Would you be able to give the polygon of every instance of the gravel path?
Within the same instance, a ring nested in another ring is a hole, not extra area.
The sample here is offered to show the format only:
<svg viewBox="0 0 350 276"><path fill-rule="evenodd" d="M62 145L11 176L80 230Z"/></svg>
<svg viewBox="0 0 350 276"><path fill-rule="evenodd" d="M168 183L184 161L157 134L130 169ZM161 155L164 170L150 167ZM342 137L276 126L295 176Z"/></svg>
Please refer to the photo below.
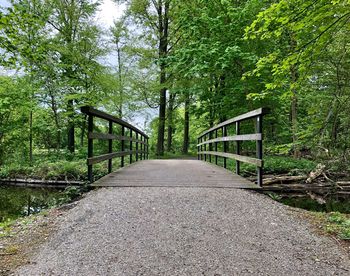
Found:
<svg viewBox="0 0 350 276"><path fill-rule="evenodd" d="M91 192L61 218L59 229L41 249L30 264L17 271L16 275L172 275L350 275L350 258L330 239L313 234L306 223L299 220L293 213L293 209L278 203L265 196L246 190L222 188L164 187L124 187L120 188L103 188Z"/></svg>

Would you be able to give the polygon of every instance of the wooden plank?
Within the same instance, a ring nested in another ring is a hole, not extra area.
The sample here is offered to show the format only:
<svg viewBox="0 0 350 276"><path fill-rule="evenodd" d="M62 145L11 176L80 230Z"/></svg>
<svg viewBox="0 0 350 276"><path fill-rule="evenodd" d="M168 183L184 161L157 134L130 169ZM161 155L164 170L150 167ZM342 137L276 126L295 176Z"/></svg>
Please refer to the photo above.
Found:
<svg viewBox="0 0 350 276"><path fill-rule="evenodd" d="M125 136L120 136L120 140L129 141L131 141L136 143L136 142L140 144L145 144L147 143L139 139L135 138L133 138Z"/></svg>
<svg viewBox="0 0 350 276"><path fill-rule="evenodd" d="M240 115L228 120L221 123L217 125L202 133L199 137L200 138L205 135L215 130L232 124L238 121L242 121L245 120L261 115L267 114L269 110L266 108L261 108L254 110L244 114Z"/></svg>
<svg viewBox="0 0 350 276"><path fill-rule="evenodd" d="M87 163L88 165L92 165L107 160L117 157L127 156L128 155L140 153L142 151L133 151L127 150L129 151L116 152L93 157L87 159Z"/></svg>
<svg viewBox="0 0 350 276"><path fill-rule="evenodd" d="M131 141L136 142L142 144L146 144L146 142L139 140L135 138L131 138L127 136L117 135L105 133L100 133L92 132L88 134L88 138L91 139L109 140L114 140L127 141Z"/></svg>
<svg viewBox="0 0 350 276"><path fill-rule="evenodd" d="M263 160L246 156L229 153L220 152L208 151L203 151L198 153L201 154L215 155L228 158L233 159L247 163L249 163L255 165L259 167L262 167L263 163Z"/></svg>
<svg viewBox="0 0 350 276"><path fill-rule="evenodd" d="M258 189L259 187L246 179L220 167L212 164L196 160L144 160L122 168L117 171L103 177L91 185L101 187L186 187L217 188L231 188Z"/></svg>
<svg viewBox="0 0 350 276"><path fill-rule="evenodd" d="M125 121L115 117L102 111L96 109L90 106L84 106L82 107L81 108L81 112L87 114L87 115L91 115L96 117L110 121L111 121L120 125L128 128L133 130L134 131L139 133L147 138L149 137L143 132L139 129L126 122Z"/></svg>
<svg viewBox="0 0 350 276"><path fill-rule="evenodd" d="M100 133L92 132L88 134L88 138L91 139L109 140L119 140L119 137L121 136L107 133Z"/></svg>
<svg viewBox="0 0 350 276"><path fill-rule="evenodd" d="M262 134L260 133L255 133L257 134L252 134L238 135L222 137L217 138L209 140L206 141L197 145L197 147L202 145L212 143L219 142L238 141L251 141L262 140Z"/></svg>

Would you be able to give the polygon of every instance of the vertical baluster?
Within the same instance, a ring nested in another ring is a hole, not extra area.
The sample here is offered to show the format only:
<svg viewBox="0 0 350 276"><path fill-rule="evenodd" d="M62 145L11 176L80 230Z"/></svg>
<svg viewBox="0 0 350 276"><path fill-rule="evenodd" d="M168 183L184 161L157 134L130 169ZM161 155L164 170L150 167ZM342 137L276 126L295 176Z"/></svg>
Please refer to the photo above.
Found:
<svg viewBox="0 0 350 276"><path fill-rule="evenodd" d="M227 136L227 128L225 125L222 129L222 136L225 137ZM227 152L228 148L228 142L225 141L224 144L224 152ZM227 159L228 158L224 157L224 168L227 168Z"/></svg>
<svg viewBox="0 0 350 276"><path fill-rule="evenodd" d="M215 142L215 152L219 151L218 150L218 142ZM218 162L218 157L219 156L215 155L215 163L217 166ZM217 140L218 136L218 129L216 129L215 133L215 137Z"/></svg>
<svg viewBox="0 0 350 276"><path fill-rule="evenodd" d="M200 160L203 160L204 159L203 152L200 156ZM203 149L203 145L200 146L200 150L202 153ZM203 137L201 137L200 140L201 143L203 143Z"/></svg>
<svg viewBox="0 0 350 276"><path fill-rule="evenodd" d="M149 138L146 138L147 144L147 159L149 159Z"/></svg>
<svg viewBox="0 0 350 276"><path fill-rule="evenodd" d="M93 156L93 140L90 136L90 135L93 131L93 117L92 115L88 115L88 158L92 158ZM88 164L88 180L91 184L93 181L93 170L92 165Z"/></svg>
<svg viewBox="0 0 350 276"><path fill-rule="evenodd" d="M212 149L212 144L210 141L209 146L209 150L211 153ZM211 164L212 160L212 154L210 154L209 157L209 161ZM209 140L213 139L212 138L212 132L210 132L209 135Z"/></svg>
<svg viewBox="0 0 350 276"><path fill-rule="evenodd" d="M239 155L240 155L241 149L240 151L241 147L240 149L241 145L241 142L240 141L236 141L236 154ZM236 174L240 175L240 161L238 160L236 160ZM239 135L240 133L240 123L238 120L236 123L236 135Z"/></svg>
<svg viewBox="0 0 350 276"><path fill-rule="evenodd" d="M108 141L108 153L112 153L113 152L112 141L114 140L110 139ZM112 171L112 159L111 157L108 161L108 173L111 173ZM113 133L113 122L111 121L109 121L109 129L108 133L111 134Z"/></svg>
<svg viewBox="0 0 350 276"><path fill-rule="evenodd" d="M135 156L137 162L139 158L138 159L139 156L138 155L139 143L138 138L138 134L136 131L136 158Z"/></svg>
<svg viewBox="0 0 350 276"><path fill-rule="evenodd" d="M208 154L204 153L204 161L207 161L207 155ZM207 144L204 144L204 151L208 150L207 149ZM206 140L206 135L204 135L204 142L206 142L207 138Z"/></svg>
<svg viewBox="0 0 350 276"><path fill-rule="evenodd" d="M124 138L125 134L125 128L126 127L122 126L121 133L122 138L121 143L121 151L124 152L125 150L125 139L124 141L125 137ZM124 167L124 156L122 156L121 159L121 167Z"/></svg>
<svg viewBox="0 0 350 276"><path fill-rule="evenodd" d="M140 160L143 160L143 135L140 134L140 141L141 139L140 144L140 154L141 152L140 156Z"/></svg>
<svg viewBox="0 0 350 276"><path fill-rule="evenodd" d="M261 140L257 140L256 143L257 158L262 160L263 156L262 137ZM261 187L263 183L262 176L263 178L263 170L262 166L258 167L257 168L257 184ZM262 120L263 116L261 115L256 117L256 133L261 133L262 136Z"/></svg>
<svg viewBox="0 0 350 276"><path fill-rule="evenodd" d="M130 139L129 147L130 153L129 158L129 162L131 165L133 161L132 156L133 152L132 154L133 148L133 144L132 140L133 136L132 133L132 129L130 129L130 135L129 133Z"/></svg>
<svg viewBox="0 0 350 276"><path fill-rule="evenodd" d="M200 150L200 146L198 146L200 143L200 138L197 138L197 160L200 160L200 155L199 154Z"/></svg>
<svg viewBox="0 0 350 276"><path fill-rule="evenodd" d="M147 139L145 135L144 137L145 146L144 151L144 158L146 161L147 157Z"/></svg>

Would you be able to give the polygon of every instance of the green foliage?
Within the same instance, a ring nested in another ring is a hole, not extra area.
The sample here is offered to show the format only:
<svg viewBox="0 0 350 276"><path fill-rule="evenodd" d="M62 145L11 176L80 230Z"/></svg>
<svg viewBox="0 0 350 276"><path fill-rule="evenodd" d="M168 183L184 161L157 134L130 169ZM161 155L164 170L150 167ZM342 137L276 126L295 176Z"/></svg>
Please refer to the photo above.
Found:
<svg viewBox="0 0 350 276"><path fill-rule="evenodd" d="M316 163L313 161L305 159L296 159L291 157L281 156L266 156L266 158L264 158L264 172L270 174L281 174L285 173L296 174L307 174L316 168Z"/></svg>
<svg viewBox="0 0 350 276"><path fill-rule="evenodd" d="M327 219L328 223L326 226L327 233L328 232L333 234L337 234L338 237L345 240L350 240L350 217L347 215L343 214L339 212L333 212L328 214L327 215Z"/></svg>
<svg viewBox="0 0 350 276"><path fill-rule="evenodd" d="M75 200L81 196L84 192L88 191L88 187L86 186L81 187L75 186L68 186L62 191L58 197L55 197L51 199L48 203L49 206L51 207L55 207L60 206L64 204L69 203Z"/></svg>
<svg viewBox="0 0 350 276"><path fill-rule="evenodd" d="M341 239L348 240L350 239L350 203L346 200L342 200L340 201L332 198L328 198L325 204L320 204L316 201L308 197L300 198L282 198L272 195L271 198L278 201L290 206L305 209L311 211L309 215L312 220L312 222L317 224L318 228L323 229L327 233L334 235Z"/></svg>

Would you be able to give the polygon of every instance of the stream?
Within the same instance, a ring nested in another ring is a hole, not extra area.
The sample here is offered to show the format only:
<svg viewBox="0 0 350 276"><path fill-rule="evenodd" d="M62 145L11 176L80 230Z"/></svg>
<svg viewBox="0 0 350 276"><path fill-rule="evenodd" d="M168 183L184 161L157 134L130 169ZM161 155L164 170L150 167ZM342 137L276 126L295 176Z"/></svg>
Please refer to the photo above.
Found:
<svg viewBox="0 0 350 276"><path fill-rule="evenodd" d="M0 223L9 220L15 219L22 216L26 216L32 214L37 213L53 204L57 200L62 196L62 191L57 189L41 188L35 188L19 187L3 185L0 185Z"/></svg>

